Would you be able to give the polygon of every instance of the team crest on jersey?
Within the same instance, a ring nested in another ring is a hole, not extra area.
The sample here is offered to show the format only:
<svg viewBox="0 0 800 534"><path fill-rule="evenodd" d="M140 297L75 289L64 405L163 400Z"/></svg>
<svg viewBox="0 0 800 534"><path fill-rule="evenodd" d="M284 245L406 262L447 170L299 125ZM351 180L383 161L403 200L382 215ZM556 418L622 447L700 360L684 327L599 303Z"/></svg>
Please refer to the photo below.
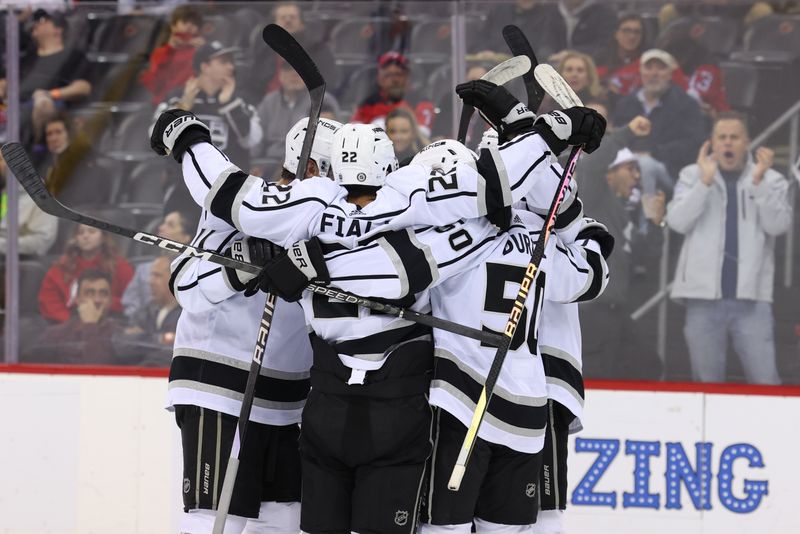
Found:
<svg viewBox="0 0 800 534"><path fill-rule="evenodd" d="M526 487L525 493L527 497L532 498L536 495L536 483L528 483Z"/></svg>
<svg viewBox="0 0 800 534"><path fill-rule="evenodd" d="M183 492L185 493L189 493L191 488L191 484L189 479L188 478L184 478L183 483Z"/></svg>
<svg viewBox="0 0 800 534"><path fill-rule="evenodd" d="M408 518L408 511L398 510L396 513L394 521L398 526L402 526L406 525Z"/></svg>

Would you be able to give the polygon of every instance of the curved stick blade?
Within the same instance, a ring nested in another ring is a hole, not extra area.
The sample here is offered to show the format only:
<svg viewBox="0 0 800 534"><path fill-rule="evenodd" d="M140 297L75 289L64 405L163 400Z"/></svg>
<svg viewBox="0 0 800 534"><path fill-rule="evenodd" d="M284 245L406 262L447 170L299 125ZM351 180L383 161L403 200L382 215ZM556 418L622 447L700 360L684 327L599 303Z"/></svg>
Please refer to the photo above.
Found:
<svg viewBox="0 0 800 534"><path fill-rule="evenodd" d="M574 91L558 72L550 64L539 64L534 70L534 74L536 79L545 91L563 108L583 105L581 100Z"/></svg>

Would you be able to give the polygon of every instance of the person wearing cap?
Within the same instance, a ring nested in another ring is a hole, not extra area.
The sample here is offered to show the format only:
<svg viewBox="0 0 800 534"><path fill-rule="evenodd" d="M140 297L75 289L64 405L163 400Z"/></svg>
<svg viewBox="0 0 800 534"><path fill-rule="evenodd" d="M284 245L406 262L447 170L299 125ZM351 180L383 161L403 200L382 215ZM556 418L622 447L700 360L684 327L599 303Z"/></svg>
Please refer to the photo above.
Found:
<svg viewBox="0 0 800 534"><path fill-rule="evenodd" d="M20 101L22 105L22 141L42 141L44 122L59 110L66 108L68 103L82 100L90 95L92 87L88 79L88 65L85 55L79 50L66 47L64 37L67 27L67 21L62 13L37 8L32 17L31 36L36 47L35 51L20 60Z"/></svg>
<svg viewBox="0 0 800 534"><path fill-rule="evenodd" d="M167 43L153 50L150 56L148 69L140 75L140 83L152 93L152 104L157 105L163 101L170 92L176 88L183 86L194 74L192 60L196 49L204 44L205 40L200 34L200 29L203 24L203 16L196 6L186 5L176 7L170 17L170 34Z"/></svg>
<svg viewBox="0 0 800 534"><path fill-rule="evenodd" d="M651 49L643 52L640 63L640 73L643 86L636 91L618 100L612 113L612 123L623 124L641 114L651 121L651 131L649 135L638 139L631 149L635 152L645 154L664 164L672 177L676 177L681 168L691 162L694 154L707 134L707 124L697 102L671 80L677 65L671 54L659 49Z"/></svg>
<svg viewBox="0 0 800 534"><path fill-rule="evenodd" d="M218 41L211 41L199 47L195 52L192 62L195 75L187 80L183 88L174 91L156 108L154 121L167 109L178 108L190 111L209 126L214 144L226 153L233 163L241 168L250 169L250 150L259 144L263 138L263 132L255 107L246 102L238 92L233 55L239 48L226 46Z"/></svg>
<svg viewBox="0 0 800 534"><path fill-rule="evenodd" d="M688 347L693 379L705 382L723 382L726 378L726 358L729 338L741 362L747 381L751 383L780 384L776 363L772 306L775 263L774 254L776 237L786 232L792 224L792 208L789 183L784 176L772 169L774 151L760 146L752 157L748 149L749 137L744 116L734 112L721 112L715 118L711 139L703 144L697 156L697 162L682 169L673 200L667 206L667 222L671 229L684 235L670 297L687 305L684 333Z"/></svg>
<svg viewBox="0 0 800 534"><path fill-rule="evenodd" d="M421 130L426 136L430 136L434 115L434 108L433 103L414 94L408 94L410 82L409 75L409 66L407 58L399 52L392 51L382 54L378 60L377 91L366 98L357 108L350 122L376 124L383 127L386 115L392 110L398 107L405 107L413 111Z"/></svg>
<svg viewBox="0 0 800 534"><path fill-rule="evenodd" d="M649 124L646 118L640 116L633 119L629 124L606 135L599 149L587 157L577 173L586 214L603 222L618 241L614 254L608 259L609 269L613 274L603 295L591 302L582 304L580 311L584 352L583 367L585 377L607 379L659 379L661 375L661 362L652 345L636 332L641 329L631 321L630 313L637 304L637 286L643 282L638 274L640 265L652 263L660 255L663 233L661 228L665 212L665 194L660 191L655 194L640 194L641 171L638 158L627 146L639 136L646 135ZM648 230L643 232L639 222L643 218Z"/></svg>

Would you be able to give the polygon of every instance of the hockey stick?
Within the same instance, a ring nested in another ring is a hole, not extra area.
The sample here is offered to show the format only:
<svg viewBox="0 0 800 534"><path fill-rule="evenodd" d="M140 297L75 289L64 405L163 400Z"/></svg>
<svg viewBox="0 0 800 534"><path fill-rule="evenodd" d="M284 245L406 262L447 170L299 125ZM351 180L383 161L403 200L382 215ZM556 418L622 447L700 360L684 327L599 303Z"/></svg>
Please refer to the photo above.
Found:
<svg viewBox="0 0 800 534"><path fill-rule="evenodd" d="M268 339L277 299L274 293L267 293L266 300L241 405L237 426L221 489L212 534L223 534L224 529L232 498L240 461L241 450L244 445L255 394L255 389ZM297 168L297 174L304 179L326 88L325 82L313 61L299 43L283 28L274 24L268 24L262 31L262 39L269 46L298 73L306 86L310 97L310 105L309 116Z"/></svg>
<svg viewBox="0 0 800 534"><path fill-rule="evenodd" d="M513 305L503 333L503 342L498 348L491 365L472 418L471 422L464 439L448 483L448 489L458 491L466 471L466 466L477 438L481 423L485 415L503 364L523 311L527 297L537 275L547 242L553 229L558 209L566 195L568 184L574 174L576 164L581 152L580 146L574 146L571 152L564 172L558 185L556 194L551 203L543 230L539 235L532 255ZM571 94L564 87L571 89L556 71L550 65L538 65L535 70L536 80L560 105L582 105L573 90Z"/></svg>
<svg viewBox="0 0 800 534"><path fill-rule="evenodd" d="M311 103L308 122L304 139L299 157L297 175L304 180L307 165L321 112L326 86L325 82L316 65L300 44L283 28L275 24L268 24L262 32L263 41L268 45L288 63L292 66L304 82L309 93Z"/></svg>
<svg viewBox="0 0 800 534"><path fill-rule="evenodd" d="M534 76L533 70L539 64L535 54L529 42L519 27L512 25L508 25L503 28L502 33L505 41L514 56L525 55L531 60L531 70L522 75L528 100L527 106L533 113L537 113L543 99L545 92Z"/></svg>
<svg viewBox="0 0 800 534"><path fill-rule="evenodd" d="M532 65L528 57L522 55L513 57L499 64L494 67L480 78L498 85L503 85L515 78L522 76L531 71ZM457 140L463 144L466 140L466 136L470 121L474 112L474 107L469 105L464 105L462 109L457 136Z"/></svg>
<svg viewBox="0 0 800 534"><path fill-rule="evenodd" d="M9 167L28 194L42 211L54 216L90 226L179 254L184 253L216 264L257 275L261 270L260 266L248 263L208 250L174 241L152 234L124 227L74 211L62 204L48 192L42 179L34 168L24 148L18 143L9 143L2 146L2 152ZM496 346L500 344L502 336L468 327L436 317L385 303L370 300L334 287L309 284L306 289L333 299L371 309L376 312L395 316L432 327L455 333Z"/></svg>

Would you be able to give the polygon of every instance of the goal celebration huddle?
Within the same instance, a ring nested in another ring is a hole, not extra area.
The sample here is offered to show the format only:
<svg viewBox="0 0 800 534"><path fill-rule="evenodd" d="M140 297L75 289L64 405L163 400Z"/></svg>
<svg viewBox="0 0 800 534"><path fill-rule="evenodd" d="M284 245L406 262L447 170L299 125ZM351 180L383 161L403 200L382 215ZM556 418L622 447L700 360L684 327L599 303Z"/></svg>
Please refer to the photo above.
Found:
<svg viewBox="0 0 800 534"><path fill-rule="evenodd" d="M311 112L287 131L280 182L269 182L244 170L213 142L213 130L194 113L176 107L162 110L153 127L149 146L159 155L175 159L189 195L202 210L194 237L188 245L80 215L49 196L20 145L5 144L2 154L41 210L181 253L171 264L170 290L183 310L176 329L167 400L180 428L183 460L181 533L487 533L562 533L567 497L568 435L580 430L584 405L578 303L596 299L606 287L614 239L602 222L586 217L573 174L581 153L597 150L606 128L605 118L580 102L556 72L540 66L520 30L508 26L503 34L515 56L478 79L454 87L466 110L477 109L487 126L479 147L466 147L463 137L433 141L401 168L392 142L380 126L319 118L326 85L309 55L279 26L268 25L263 38L302 78L310 94ZM521 102L502 86L517 76L524 79L529 102ZM545 90L563 109L535 115ZM230 113L247 114L245 106L231 106ZM570 153L563 168L557 158Z"/></svg>

